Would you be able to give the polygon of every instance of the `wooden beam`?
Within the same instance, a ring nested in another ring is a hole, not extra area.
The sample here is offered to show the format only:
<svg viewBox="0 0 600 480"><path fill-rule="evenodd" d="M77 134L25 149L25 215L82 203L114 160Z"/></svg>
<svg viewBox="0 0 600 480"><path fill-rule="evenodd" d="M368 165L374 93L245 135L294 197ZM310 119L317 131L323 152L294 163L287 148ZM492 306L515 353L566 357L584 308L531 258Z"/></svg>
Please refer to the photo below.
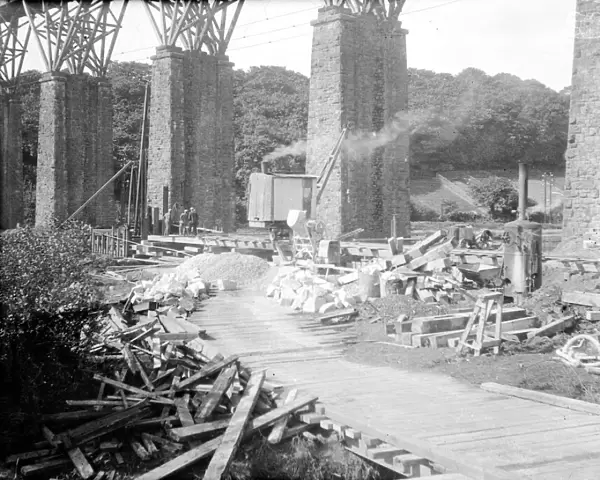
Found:
<svg viewBox="0 0 600 480"><path fill-rule="evenodd" d="M286 416L281 419L274 425L272 430L268 438L268 442L272 444L277 444L282 440L287 424L289 420L289 416ZM284 402L284 405L289 405L295 400L298 393L298 389L291 389L288 393Z"/></svg>
<svg viewBox="0 0 600 480"><path fill-rule="evenodd" d="M262 385L265 379L265 371L257 373L253 373L246 387L246 389L225 433L219 446L212 458L206 471L203 478L205 480L220 480L225 475L242 440L245 430L258 399Z"/></svg>
<svg viewBox="0 0 600 480"><path fill-rule="evenodd" d="M563 292L561 299L563 303L566 303L580 305L594 307L600 307L600 293L573 291L571 292Z"/></svg>
<svg viewBox="0 0 600 480"><path fill-rule="evenodd" d="M204 398L201 405L194 418L196 422L200 423L207 420L219 404L223 396L231 385L237 372L237 366L234 364L221 371L217 379L214 383L209 393Z"/></svg>
<svg viewBox="0 0 600 480"><path fill-rule="evenodd" d="M160 480L183 470L209 456L218 448L224 438L224 434L216 438L202 444L150 471L137 478L137 480ZM305 397L295 401L291 404L280 407L258 417L250 421L246 432L244 438L248 437L253 433L261 429L269 426L273 424L278 420L289 414L299 410L317 401L318 397Z"/></svg>
<svg viewBox="0 0 600 480"><path fill-rule="evenodd" d="M207 365L198 372L185 380L179 382L176 388L179 391L193 386L204 378L213 375L223 369L237 362L239 357L236 355L229 357L225 359L212 364Z"/></svg>
<svg viewBox="0 0 600 480"><path fill-rule="evenodd" d="M490 382L479 385L482 390L493 393L515 397L549 405L560 407L575 411L587 413L595 415L600 415L600 405L579 400L521 388Z"/></svg>
<svg viewBox="0 0 600 480"><path fill-rule="evenodd" d="M211 422L197 424L190 426L170 429L168 433L171 438L177 442L190 441L196 440L205 435L220 430L226 429L231 419L224 419L222 420L218 420Z"/></svg>

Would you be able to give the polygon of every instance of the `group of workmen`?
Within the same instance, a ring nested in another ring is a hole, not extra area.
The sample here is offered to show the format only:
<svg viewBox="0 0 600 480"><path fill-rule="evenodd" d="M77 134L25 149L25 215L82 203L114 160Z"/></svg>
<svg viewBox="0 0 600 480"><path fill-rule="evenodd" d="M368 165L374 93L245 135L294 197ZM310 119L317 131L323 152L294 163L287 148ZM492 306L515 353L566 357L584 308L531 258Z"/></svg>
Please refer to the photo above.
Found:
<svg viewBox="0 0 600 480"><path fill-rule="evenodd" d="M163 216L163 235L170 235L174 227L179 227L179 235L185 236L186 235L196 235L198 226L199 218L195 208L185 209L180 208L176 202Z"/></svg>

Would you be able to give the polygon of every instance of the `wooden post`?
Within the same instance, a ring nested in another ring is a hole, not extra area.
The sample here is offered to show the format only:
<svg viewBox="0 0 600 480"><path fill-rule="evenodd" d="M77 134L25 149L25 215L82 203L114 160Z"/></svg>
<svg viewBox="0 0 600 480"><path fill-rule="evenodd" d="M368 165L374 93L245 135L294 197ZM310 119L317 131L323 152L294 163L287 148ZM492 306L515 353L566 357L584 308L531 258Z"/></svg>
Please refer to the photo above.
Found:
<svg viewBox="0 0 600 480"><path fill-rule="evenodd" d="M169 206L169 188L166 184L164 187L163 185L163 193L162 212L163 217L169 209L168 204Z"/></svg>
<svg viewBox="0 0 600 480"><path fill-rule="evenodd" d="M161 222L160 211L159 207L153 207L152 210L152 231L154 235L161 235Z"/></svg>
<svg viewBox="0 0 600 480"><path fill-rule="evenodd" d="M129 257L130 255L130 236L131 234L129 229L128 228L125 232L125 240L126 238L125 245L125 257Z"/></svg>

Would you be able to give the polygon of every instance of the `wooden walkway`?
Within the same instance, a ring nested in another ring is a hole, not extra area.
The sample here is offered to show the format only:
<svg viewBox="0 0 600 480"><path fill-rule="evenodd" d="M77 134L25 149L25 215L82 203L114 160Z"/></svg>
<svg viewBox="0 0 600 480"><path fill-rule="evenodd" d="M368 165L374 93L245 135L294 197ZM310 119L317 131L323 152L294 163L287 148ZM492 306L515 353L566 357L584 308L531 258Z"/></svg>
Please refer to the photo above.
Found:
<svg viewBox="0 0 600 480"><path fill-rule="evenodd" d="M267 368L267 378L276 383L294 386L318 395L325 407L327 416L333 420L432 461L461 476L447 478L484 479L591 480L600 478L600 416L577 412L536 402L490 393L442 375L410 372L390 368L366 366L346 361L342 356L345 343L354 339L354 325L324 326L307 316L292 314L269 299L245 292L221 293L206 303L203 310L194 314L191 319L215 339L209 342L225 354L239 354L243 363L252 367Z"/></svg>

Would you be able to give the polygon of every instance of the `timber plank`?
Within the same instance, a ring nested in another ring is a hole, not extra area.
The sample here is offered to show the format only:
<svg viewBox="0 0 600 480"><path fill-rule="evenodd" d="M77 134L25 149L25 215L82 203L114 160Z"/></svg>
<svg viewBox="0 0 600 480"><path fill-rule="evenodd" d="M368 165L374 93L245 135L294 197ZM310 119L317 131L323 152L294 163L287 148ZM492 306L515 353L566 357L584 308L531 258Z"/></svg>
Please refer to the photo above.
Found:
<svg viewBox="0 0 600 480"><path fill-rule="evenodd" d="M204 367L197 373L186 379L178 383L175 390L179 391L193 386L204 378L208 377L237 362L239 357L236 354L227 358L211 364L208 364Z"/></svg>
<svg viewBox="0 0 600 480"><path fill-rule="evenodd" d="M218 420L211 422L202 423L191 426L175 428L169 430L169 436L174 440L178 442L195 440L208 433L214 432L218 430L224 430L229 425L230 419L226 419Z"/></svg>
<svg viewBox="0 0 600 480"><path fill-rule="evenodd" d="M277 421L268 437L268 442L272 444L278 444L282 439L290 416L285 416ZM298 389L291 389L288 393L284 401L284 405L288 405L296 399L298 393Z"/></svg>
<svg viewBox="0 0 600 480"><path fill-rule="evenodd" d="M218 405L226 391L227 391L233 382L237 371L236 365L230 365L230 366L222 370L217 378L208 394L204 398L194 418L195 421L199 423L204 422L213 412Z"/></svg>
<svg viewBox="0 0 600 480"><path fill-rule="evenodd" d="M166 463L140 476L137 480L159 480L185 469L203 459L211 455L217 448L223 439L223 435L204 443L200 446L196 447ZM250 436L253 432L271 425L281 418L289 414L299 410L317 401L318 397L303 397L289 404L270 411L250 421L245 435Z"/></svg>
<svg viewBox="0 0 600 480"><path fill-rule="evenodd" d="M562 292L562 296L561 298L563 303L567 303L586 306L593 307L600 307L600 294L596 293L588 292L573 291L569 292Z"/></svg>
<svg viewBox="0 0 600 480"><path fill-rule="evenodd" d="M582 412L589 413L596 415L600 415L600 405L569 398L558 396L536 391L528 390L490 382L481 384L481 388L487 391L507 395L560 407Z"/></svg>
<svg viewBox="0 0 600 480"><path fill-rule="evenodd" d="M265 379L265 371L252 374L245 391L236 410L233 415L229 425L223 435L223 439L211 460L203 478L205 480L220 480L226 472L244 435L244 431L259 397L261 387Z"/></svg>

